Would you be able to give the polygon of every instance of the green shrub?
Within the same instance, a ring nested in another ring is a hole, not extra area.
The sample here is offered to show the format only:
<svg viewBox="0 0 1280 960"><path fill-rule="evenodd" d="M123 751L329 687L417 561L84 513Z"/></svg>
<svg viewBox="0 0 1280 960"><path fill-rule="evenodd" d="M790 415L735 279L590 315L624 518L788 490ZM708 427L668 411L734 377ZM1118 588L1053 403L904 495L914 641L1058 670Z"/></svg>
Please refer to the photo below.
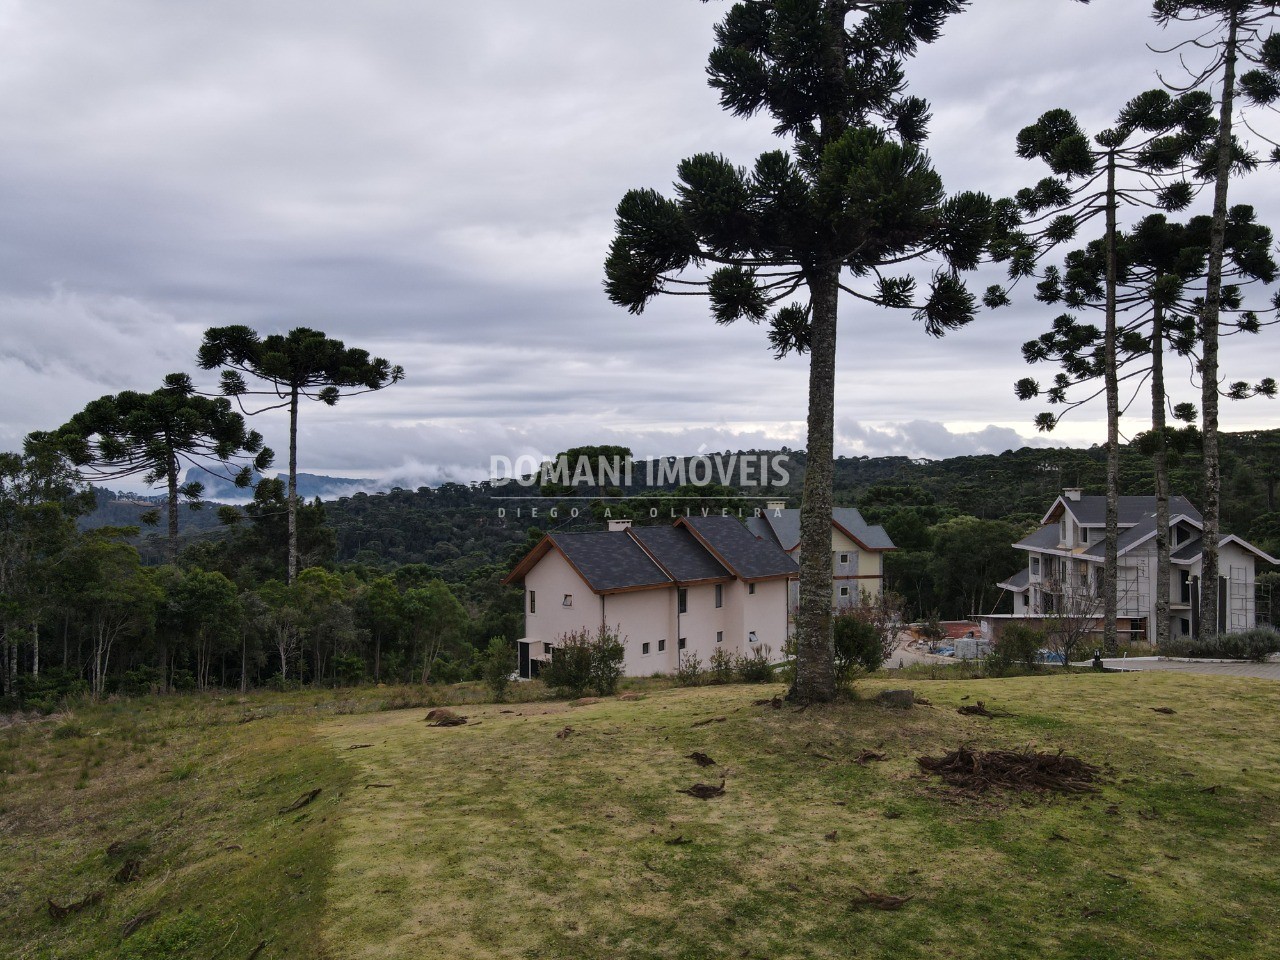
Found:
<svg viewBox="0 0 1280 960"><path fill-rule="evenodd" d="M504 698L512 674L517 668L517 651L504 637L496 636L490 639L487 647L480 658L481 677L496 701L501 702Z"/></svg>
<svg viewBox="0 0 1280 960"><path fill-rule="evenodd" d="M699 686L703 682L704 674L700 657L695 653L690 652L680 655L676 673L676 683L681 686Z"/></svg>
<svg viewBox="0 0 1280 960"><path fill-rule="evenodd" d="M757 647L750 656L739 656L736 660L736 668L741 680L746 683L765 683L772 682L775 678L774 667L769 661L770 648L766 645L763 649Z"/></svg>
<svg viewBox="0 0 1280 960"><path fill-rule="evenodd" d="M52 740L57 740L78 739L87 736L85 729L79 722L73 720L69 720L55 727L51 734Z"/></svg>
<svg viewBox="0 0 1280 960"><path fill-rule="evenodd" d="M722 647L717 647L709 659L707 675L707 682L718 685L731 683L734 675L734 658Z"/></svg>
<svg viewBox="0 0 1280 960"><path fill-rule="evenodd" d="M1014 621L1006 624L992 645L992 652L988 655L989 666L1003 671L1015 665L1020 665L1029 669L1035 666L1039 653L1045 642L1044 632L1036 629L1027 624Z"/></svg>
<svg viewBox="0 0 1280 960"><path fill-rule="evenodd" d="M602 626L598 632L591 646L590 682L600 696L610 696L615 694L624 669L625 646L616 628L612 630Z"/></svg>
<svg viewBox="0 0 1280 960"><path fill-rule="evenodd" d="M623 671L625 647L616 629L601 626L594 634L586 630L571 632L561 636L555 644L550 663L542 670L541 678L547 685L571 696L581 696L589 689L594 689L601 697L614 694Z"/></svg>
<svg viewBox="0 0 1280 960"><path fill-rule="evenodd" d="M365 663L363 657L351 655L341 655L334 658L334 670L337 683L341 686L354 686L359 684L364 677L365 669Z"/></svg>
<svg viewBox="0 0 1280 960"><path fill-rule="evenodd" d="M881 668L884 661L883 643L879 632L874 624L861 617L855 611L846 611L833 616L833 633L837 682L843 685L861 672L873 672Z"/></svg>
<svg viewBox="0 0 1280 960"><path fill-rule="evenodd" d="M1271 627L1256 627L1247 631L1236 633L1224 633L1209 637L1196 639L1185 637L1171 639L1161 652L1166 655L1195 658L1245 660L1264 663L1272 654L1280 652L1280 633Z"/></svg>

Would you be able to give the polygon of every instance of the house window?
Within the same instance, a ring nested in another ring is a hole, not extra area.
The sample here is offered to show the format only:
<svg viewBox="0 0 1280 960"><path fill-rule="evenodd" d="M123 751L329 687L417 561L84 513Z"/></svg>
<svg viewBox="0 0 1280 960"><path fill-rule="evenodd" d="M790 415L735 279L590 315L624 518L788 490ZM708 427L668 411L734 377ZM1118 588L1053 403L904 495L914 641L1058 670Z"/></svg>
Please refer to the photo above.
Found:
<svg viewBox="0 0 1280 960"><path fill-rule="evenodd" d="M748 638L749 643L754 643L758 642L758 638L755 631L750 631Z"/></svg>
<svg viewBox="0 0 1280 960"><path fill-rule="evenodd" d="M1022 594L1022 606L1025 608L1030 606L1030 598L1029 594Z"/></svg>
<svg viewBox="0 0 1280 960"><path fill-rule="evenodd" d="M1189 604L1191 600L1190 572L1186 570L1179 571L1180 589L1180 602L1184 604Z"/></svg>
<svg viewBox="0 0 1280 960"><path fill-rule="evenodd" d="M687 642L686 638L678 638L678 650L685 650Z"/></svg>
<svg viewBox="0 0 1280 960"><path fill-rule="evenodd" d="M1082 543L1089 543L1089 532L1088 528L1082 527L1080 532L1081 534L1081 539Z"/></svg>
<svg viewBox="0 0 1280 960"><path fill-rule="evenodd" d="M642 655L646 655L646 656L650 654L650 643L644 642L642 645Z"/></svg>
<svg viewBox="0 0 1280 960"><path fill-rule="evenodd" d="M1039 556L1033 556L1031 559L1031 570L1032 574L1038 576L1040 573L1040 567L1041 565Z"/></svg>
<svg viewBox="0 0 1280 960"><path fill-rule="evenodd" d="M1186 618L1180 618L1180 633L1183 635L1189 635L1190 631L1190 621Z"/></svg>
<svg viewBox="0 0 1280 960"><path fill-rule="evenodd" d="M756 592L756 584L751 582L748 586L748 591L749 595L754 595Z"/></svg>
<svg viewBox="0 0 1280 960"><path fill-rule="evenodd" d="M658 642L658 652L665 652L666 639L660 639Z"/></svg>
<svg viewBox="0 0 1280 960"><path fill-rule="evenodd" d="M1068 520L1065 518L1060 521L1060 543L1065 544L1069 543L1068 536Z"/></svg>
<svg viewBox="0 0 1280 960"><path fill-rule="evenodd" d="M840 553L839 556L839 563L843 565L847 565L849 561L849 553Z"/></svg>
<svg viewBox="0 0 1280 960"><path fill-rule="evenodd" d="M715 607L720 609L723 605L723 584L715 584Z"/></svg>
<svg viewBox="0 0 1280 960"><path fill-rule="evenodd" d="M849 586L841 586L839 589L839 595L841 598L845 598L849 597Z"/></svg>
<svg viewBox="0 0 1280 960"><path fill-rule="evenodd" d="M686 588L678 588L678 612L682 614L687 613L688 603L688 596Z"/></svg>
<svg viewBox="0 0 1280 960"><path fill-rule="evenodd" d="M717 631L716 636L716 643L719 644L723 642L723 638L724 636L723 631Z"/></svg>
<svg viewBox="0 0 1280 960"><path fill-rule="evenodd" d="M567 607L572 607L572 594L565 594L563 597L562 606Z"/></svg>
<svg viewBox="0 0 1280 960"><path fill-rule="evenodd" d="M543 644L544 650L544 654L549 656L553 654L554 646L552 643L547 642Z"/></svg>
<svg viewBox="0 0 1280 960"><path fill-rule="evenodd" d="M529 613L532 614L536 613L536 591L530 590L529 593Z"/></svg>

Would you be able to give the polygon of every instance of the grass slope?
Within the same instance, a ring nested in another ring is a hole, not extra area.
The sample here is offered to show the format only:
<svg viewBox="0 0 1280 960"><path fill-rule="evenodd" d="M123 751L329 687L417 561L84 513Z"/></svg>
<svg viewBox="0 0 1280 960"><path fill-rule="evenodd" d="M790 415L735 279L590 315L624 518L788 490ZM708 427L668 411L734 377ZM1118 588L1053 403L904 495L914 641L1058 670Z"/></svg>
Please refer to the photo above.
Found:
<svg viewBox="0 0 1280 960"><path fill-rule="evenodd" d="M798 713L752 706L758 687L674 691L574 708L488 708L468 712L479 725L430 729L420 713L343 719L325 729L337 748L373 743L351 754L361 766L330 889L329 942L351 957L1089 957L1270 957L1280 952L1280 877L1274 869L1280 776L1275 686L1184 677L1108 675L926 684L933 706L898 713L864 702ZM1107 766L1110 784L1088 798L964 797L920 776L914 758L961 744L1063 748ZM855 908L856 887L915 898L895 913ZM956 715L962 696L1012 712L995 721ZM724 776L726 796L703 802L675 791ZM863 747L883 750L889 760L860 767L851 761ZM684 756L696 749L721 765L702 771Z"/></svg>
<svg viewBox="0 0 1280 960"><path fill-rule="evenodd" d="M752 705L771 688L650 689L640 701L464 707L467 726L432 729L419 708L379 713L386 696L369 690L341 703L317 693L235 699L177 698L87 708L69 720L8 727L0 741L0 957L386 958L647 957L1270 957L1280 953L1278 686L1266 682L1169 675L1076 676L915 683L934 706L891 712L869 700L887 681L862 681L862 701L798 712ZM1102 793L1087 797L963 796L920 774L914 758L962 745L1064 749L1107 768ZM894 913L856 907L857 887L914 898ZM95 891L103 901L59 922L48 917L44 901L69 902ZM704 802L676 791L724 777L726 795ZM966 697L1012 714L994 720L957 715ZM131 853L143 863L141 879L121 885L110 878ZM293 814L278 811L317 786L317 800ZM126 939L120 924L151 910L156 915ZM866 747L889 757L862 767L852 761ZM685 757L698 749L719 763L703 770Z"/></svg>

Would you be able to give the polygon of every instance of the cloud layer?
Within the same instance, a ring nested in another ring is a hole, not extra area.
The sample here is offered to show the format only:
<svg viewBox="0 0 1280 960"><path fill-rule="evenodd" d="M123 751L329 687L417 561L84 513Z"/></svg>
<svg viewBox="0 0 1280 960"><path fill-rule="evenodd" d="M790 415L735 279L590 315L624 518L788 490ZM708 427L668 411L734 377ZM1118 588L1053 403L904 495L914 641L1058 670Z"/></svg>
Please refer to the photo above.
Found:
<svg viewBox="0 0 1280 960"><path fill-rule="evenodd" d="M617 441L645 454L804 443L806 371L802 360L773 361L758 327L716 328L699 300L660 300L637 318L608 304L599 285L616 202L629 187L669 188L679 158L712 149L743 163L775 144L766 118L742 122L722 113L703 73L713 25L725 7L686 0L446 3L230 0L193 7L152 0L0 1L0 289L0 448L14 448L27 431L56 426L98 394L155 386L172 369L190 370L203 328L243 322L268 332L310 324L406 366L407 382L385 393L303 411L301 457L304 470L422 482L482 477L490 457ZM950 188L1007 193L1039 173L1012 155L1015 132L1051 106L1072 106L1095 129L1172 62L1144 49L1161 39L1143 0L1084 5L1046 2L973 5L911 68L912 87L934 105L932 154ZM1013 399L1011 383L1026 373L1017 348L1052 318L1027 300L936 342L908 319L846 304L839 357L838 452L936 457L1013 448L1032 440L1032 408ZM1277 353L1264 339L1225 354L1233 379L1267 376ZM1097 442L1099 411L1083 412L1054 441ZM1269 406L1226 407L1227 428L1267 424ZM1239 192L1266 215L1280 211L1257 178ZM282 418L257 424L276 449L285 449Z"/></svg>

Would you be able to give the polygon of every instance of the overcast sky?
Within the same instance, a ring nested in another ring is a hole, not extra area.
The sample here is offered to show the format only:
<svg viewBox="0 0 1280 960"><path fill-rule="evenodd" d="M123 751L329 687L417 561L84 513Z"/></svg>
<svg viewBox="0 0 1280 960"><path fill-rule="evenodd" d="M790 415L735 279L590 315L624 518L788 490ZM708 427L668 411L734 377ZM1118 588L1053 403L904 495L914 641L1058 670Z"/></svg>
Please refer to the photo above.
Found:
<svg viewBox="0 0 1280 960"><path fill-rule="evenodd" d="M616 202L632 186L669 190L677 161L695 152L718 151L743 164L776 145L767 119L743 122L722 113L703 73L715 23L728 4L678 0L495 0L463 4L415 0L232 0L194 5L161 0L0 0L0 449L15 449L27 431L57 426L96 396L125 389L154 390L168 371L191 370L203 328L239 322L269 333L308 324L405 366L406 382L386 392L301 412L300 468L309 472L390 478L407 485L484 476L491 457L554 452L580 442L628 443L639 456L804 443L806 362L772 359L761 327L713 325L701 299L660 298L638 319L607 302L600 285ZM1176 75L1176 62L1145 50L1166 40L1148 17L1149 0L979 0L909 67L912 89L934 107L930 151L950 190L981 189L1001 196L1045 173L1012 155L1015 133L1049 107L1071 107L1091 130L1107 123L1127 97L1156 84L1157 66ZM1029 424L1039 405L1018 403L1011 384L1027 374L1018 345L1045 330L1053 314L1022 294L1015 307L987 315L939 342L906 317L843 304L837 402L838 453L943 457L1047 442ZM1280 341L1268 333L1223 357L1231 379L1275 375ZM1224 406L1225 429L1276 425L1274 401ZM1101 409L1073 415L1053 436L1054 442L1099 443ZM1238 186L1232 199L1280 214L1269 170ZM284 462L286 418L272 413L254 421Z"/></svg>

